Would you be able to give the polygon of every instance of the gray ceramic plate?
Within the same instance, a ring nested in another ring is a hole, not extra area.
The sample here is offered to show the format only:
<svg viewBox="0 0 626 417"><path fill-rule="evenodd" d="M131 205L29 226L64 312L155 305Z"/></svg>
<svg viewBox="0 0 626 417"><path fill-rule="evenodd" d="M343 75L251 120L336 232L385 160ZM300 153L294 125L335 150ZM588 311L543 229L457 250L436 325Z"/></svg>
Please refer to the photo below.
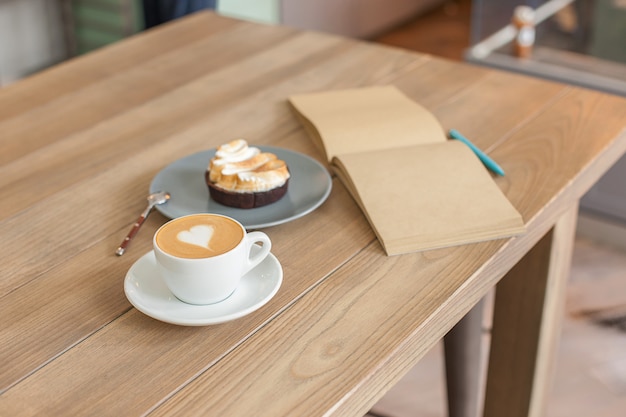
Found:
<svg viewBox="0 0 626 417"><path fill-rule="evenodd" d="M323 203L331 192L332 181L327 169L315 160L305 155L285 149L267 146L260 146L263 151L272 152L287 163L291 176L287 193L283 198L275 203L262 207L251 209L238 209L222 205L210 199L208 189L204 179L204 174L210 160L215 153L214 149L193 154L178 160L165 167L154 178L150 186L150 192L163 190L171 193L171 199L166 203L155 207L166 217L173 218L196 213L214 213L226 215L236 219L247 229L257 229L281 224L301 217L313 211Z"/></svg>

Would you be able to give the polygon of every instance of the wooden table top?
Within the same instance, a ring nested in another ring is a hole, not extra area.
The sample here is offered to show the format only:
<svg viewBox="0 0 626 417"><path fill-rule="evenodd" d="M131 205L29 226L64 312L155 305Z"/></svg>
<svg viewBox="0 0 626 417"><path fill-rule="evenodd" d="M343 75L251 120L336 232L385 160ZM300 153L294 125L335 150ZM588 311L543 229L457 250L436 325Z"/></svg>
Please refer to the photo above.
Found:
<svg viewBox="0 0 626 417"><path fill-rule="evenodd" d="M0 91L0 277L0 415L268 415L362 415L437 342L517 262L626 150L626 100L619 97L335 36L232 20L206 12L169 24L34 75ZM494 179L523 217L529 231L521 237L387 258L360 210L336 178L329 199L313 213L291 222L265 229L284 271L284 284L271 302L244 318L214 326L182 327L153 320L131 306L123 291L124 276L133 263L151 249L151 236L167 219L157 212L151 215L122 258L113 253L145 205L148 187L156 172L177 159L241 136L254 144L280 146L323 160L286 103L287 96L311 91L392 83L433 112L445 128L457 128L500 163L508 175Z"/></svg>

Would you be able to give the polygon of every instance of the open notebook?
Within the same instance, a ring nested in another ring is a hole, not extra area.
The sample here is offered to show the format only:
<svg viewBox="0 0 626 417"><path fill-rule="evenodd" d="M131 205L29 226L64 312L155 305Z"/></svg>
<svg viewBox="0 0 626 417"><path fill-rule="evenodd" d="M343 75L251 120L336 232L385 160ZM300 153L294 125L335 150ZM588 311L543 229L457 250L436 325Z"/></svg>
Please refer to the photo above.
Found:
<svg viewBox="0 0 626 417"><path fill-rule="evenodd" d="M392 86L384 86L313 93L293 96L289 100L309 134L325 154L331 167L352 195L366 216L387 254L391 255L513 236L524 232L525 228L521 216L504 195L475 154L464 143L449 140L434 115Z"/></svg>

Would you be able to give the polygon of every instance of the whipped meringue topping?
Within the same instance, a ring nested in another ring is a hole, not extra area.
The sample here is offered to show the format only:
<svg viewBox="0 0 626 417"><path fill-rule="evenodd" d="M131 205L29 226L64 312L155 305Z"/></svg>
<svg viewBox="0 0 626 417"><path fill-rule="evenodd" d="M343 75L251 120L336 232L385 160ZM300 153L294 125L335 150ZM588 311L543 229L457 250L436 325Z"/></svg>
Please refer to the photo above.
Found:
<svg viewBox="0 0 626 417"><path fill-rule="evenodd" d="M211 159L209 166L209 179L214 185L229 191L245 193L267 191L284 185L290 176L288 169L284 161L280 160L273 153L261 152L259 148L249 146L245 139L237 139L218 147L214 158Z"/></svg>
<svg viewBox="0 0 626 417"><path fill-rule="evenodd" d="M260 149L256 147L250 147L244 139L238 139L232 141L217 148L215 160L219 164L234 163L247 160L259 154L260 153Z"/></svg>

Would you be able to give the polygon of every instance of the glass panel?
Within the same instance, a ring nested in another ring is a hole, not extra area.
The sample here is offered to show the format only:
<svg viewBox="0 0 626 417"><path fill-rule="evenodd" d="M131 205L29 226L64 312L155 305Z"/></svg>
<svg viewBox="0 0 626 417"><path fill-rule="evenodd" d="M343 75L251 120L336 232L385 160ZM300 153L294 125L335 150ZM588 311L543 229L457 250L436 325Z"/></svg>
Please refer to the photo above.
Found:
<svg viewBox="0 0 626 417"><path fill-rule="evenodd" d="M467 59L474 62L585 86L619 94L626 95L626 22L626 0L552 0L540 1L474 0L472 8L471 37L472 47L468 50ZM521 61L514 47L518 31L511 21L517 6L529 6L534 12L535 37L531 55Z"/></svg>
<svg viewBox="0 0 626 417"><path fill-rule="evenodd" d="M541 1L473 0L472 7L471 40L473 45L479 43L511 23L514 10L517 6L524 5L536 10L539 16L541 9L551 14L536 26L536 45L550 47L595 56L601 58L626 63L626 0L581 0L573 1L563 0Z"/></svg>

